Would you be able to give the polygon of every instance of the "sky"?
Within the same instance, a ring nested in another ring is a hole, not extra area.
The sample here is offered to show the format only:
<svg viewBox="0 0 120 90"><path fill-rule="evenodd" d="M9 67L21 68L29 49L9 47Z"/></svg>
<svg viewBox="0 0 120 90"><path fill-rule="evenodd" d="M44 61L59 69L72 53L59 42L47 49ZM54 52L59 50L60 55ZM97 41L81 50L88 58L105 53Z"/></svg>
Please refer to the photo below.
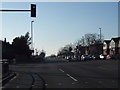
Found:
<svg viewBox="0 0 120 90"><path fill-rule="evenodd" d="M120 0L0 0L3 2L33 2L31 1L38 2L118 2Z"/></svg>
<svg viewBox="0 0 120 90"><path fill-rule="evenodd" d="M47 55L56 54L60 48L65 46L66 45L71 43L75 43L76 40L78 40L87 33L98 33L99 35L99 28L102 28L102 34L104 35L104 39L110 39L113 37L117 37L118 35L118 3L116 2L5 2L3 3L2 4L2 9L23 9L27 10L30 9L30 4L36 4L37 8L37 17L35 18L30 17L30 12L0 12L0 18L2 17L1 21L0 22L0 33L0 39L3 40L3 38L7 38L7 41L12 42L14 38L23 35L25 35L26 32L30 32L31 28L31 21L34 20L33 27L33 34L34 48L37 48L40 52L42 49L45 50ZM0 4L0 10L1 8L1 2Z"/></svg>

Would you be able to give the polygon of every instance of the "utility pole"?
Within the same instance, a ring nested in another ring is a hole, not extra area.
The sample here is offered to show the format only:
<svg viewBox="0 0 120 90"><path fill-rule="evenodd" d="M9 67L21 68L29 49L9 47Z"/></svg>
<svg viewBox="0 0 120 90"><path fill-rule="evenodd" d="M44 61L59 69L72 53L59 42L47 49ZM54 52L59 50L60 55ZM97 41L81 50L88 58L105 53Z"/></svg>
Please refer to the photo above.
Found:
<svg viewBox="0 0 120 90"><path fill-rule="evenodd" d="M99 28L100 30L100 43L101 41L101 28Z"/></svg>

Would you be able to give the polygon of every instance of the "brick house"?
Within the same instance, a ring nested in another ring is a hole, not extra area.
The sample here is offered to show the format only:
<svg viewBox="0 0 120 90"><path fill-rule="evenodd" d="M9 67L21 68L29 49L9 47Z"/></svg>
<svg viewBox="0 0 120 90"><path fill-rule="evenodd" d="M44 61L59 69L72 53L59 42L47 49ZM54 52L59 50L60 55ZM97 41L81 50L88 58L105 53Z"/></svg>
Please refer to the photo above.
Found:
<svg viewBox="0 0 120 90"><path fill-rule="evenodd" d="M110 50L110 54L112 55L116 54L120 54L120 37L116 37L118 38L112 38L110 44L109 48Z"/></svg>
<svg viewBox="0 0 120 90"><path fill-rule="evenodd" d="M79 45L75 47L77 48L74 49L74 58L81 59L81 55L88 55L89 53L89 47L87 46L83 46Z"/></svg>
<svg viewBox="0 0 120 90"><path fill-rule="evenodd" d="M94 43L96 44L92 44L88 46L82 46L80 45L75 48L75 54L76 56L87 55L99 55L103 53L103 43L98 43L100 42L96 43L98 42Z"/></svg>
<svg viewBox="0 0 120 90"><path fill-rule="evenodd" d="M104 40L103 43L103 55L107 55L110 54L110 48L109 50L110 41L112 40Z"/></svg>
<svg viewBox="0 0 120 90"><path fill-rule="evenodd" d="M81 46L81 50L80 48L81 52L81 55L88 55L89 51L89 47L87 46Z"/></svg>
<svg viewBox="0 0 120 90"><path fill-rule="evenodd" d="M91 44L89 47L89 54L92 55L99 55L103 53L103 43L94 43L96 44Z"/></svg>

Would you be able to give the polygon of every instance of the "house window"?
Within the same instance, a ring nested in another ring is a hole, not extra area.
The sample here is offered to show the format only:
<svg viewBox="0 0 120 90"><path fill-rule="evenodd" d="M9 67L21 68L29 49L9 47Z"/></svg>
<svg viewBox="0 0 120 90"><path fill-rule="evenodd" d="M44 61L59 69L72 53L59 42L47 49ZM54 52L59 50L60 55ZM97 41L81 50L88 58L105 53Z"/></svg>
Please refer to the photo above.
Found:
<svg viewBox="0 0 120 90"><path fill-rule="evenodd" d="M110 48L114 48L115 46L115 42L112 40L110 43Z"/></svg>

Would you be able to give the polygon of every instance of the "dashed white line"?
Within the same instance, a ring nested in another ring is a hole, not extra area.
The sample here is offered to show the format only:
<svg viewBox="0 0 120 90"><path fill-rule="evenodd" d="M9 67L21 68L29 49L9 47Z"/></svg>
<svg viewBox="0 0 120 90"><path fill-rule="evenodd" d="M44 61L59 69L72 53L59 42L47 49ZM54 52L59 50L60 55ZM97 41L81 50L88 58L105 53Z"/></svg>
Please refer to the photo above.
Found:
<svg viewBox="0 0 120 90"><path fill-rule="evenodd" d="M112 79L112 83L115 83L114 79L113 81Z"/></svg>
<svg viewBox="0 0 120 90"><path fill-rule="evenodd" d="M70 75L68 74L67 74L66 75L75 81L79 81ZM61 69L58 69L62 72L66 72Z"/></svg>
<svg viewBox="0 0 120 90"><path fill-rule="evenodd" d="M85 84L88 84L88 82L85 82Z"/></svg>
<svg viewBox="0 0 120 90"><path fill-rule="evenodd" d="M58 83L58 85L62 85L62 83Z"/></svg>
<svg viewBox="0 0 120 90"><path fill-rule="evenodd" d="M66 75L75 81L79 81L78 80L68 74L66 74Z"/></svg>
<svg viewBox="0 0 120 90"><path fill-rule="evenodd" d="M16 88L20 88L20 86L16 86Z"/></svg>
<svg viewBox="0 0 120 90"><path fill-rule="evenodd" d="M48 84L45 84L45 86L48 86Z"/></svg>
<svg viewBox="0 0 120 90"><path fill-rule="evenodd" d="M74 82L71 84L76 84Z"/></svg>
<svg viewBox="0 0 120 90"><path fill-rule="evenodd" d="M61 69L58 69L62 72L65 72Z"/></svg>
<svg viewBox="0 0 120 90"><path fill-rule="evenodd" d="M102 83L102 81L98 81L98 83Z"/></svg>

